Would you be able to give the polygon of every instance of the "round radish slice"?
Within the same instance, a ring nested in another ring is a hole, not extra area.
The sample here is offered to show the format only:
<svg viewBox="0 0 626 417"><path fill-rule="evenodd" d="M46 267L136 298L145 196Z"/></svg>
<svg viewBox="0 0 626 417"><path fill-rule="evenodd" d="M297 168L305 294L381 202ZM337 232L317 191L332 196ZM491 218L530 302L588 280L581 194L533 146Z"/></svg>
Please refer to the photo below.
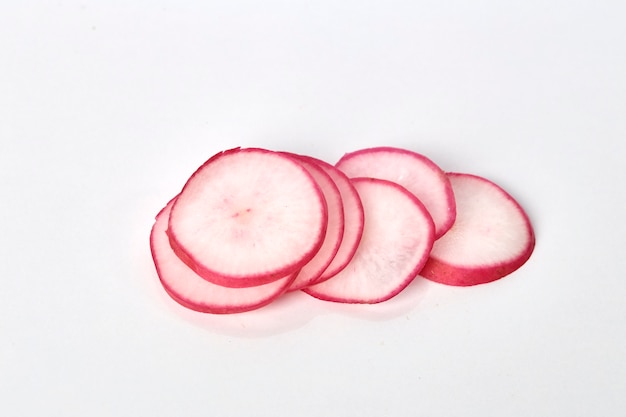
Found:
<svg viewBox="0 0 626 417"><path fill-rule="evenodd" d="M344 232L340 247L332 261L321 275L314 283L318 283L329 279L345 268L355 254L363 233L364 221L364 209L359 195L356 189L348 177L341 171L334 166L318 159L310 158L316 162L320 167L326 171L338 187L343 205L344 221Z"/></svg>
<svg viewBox="0 0 626 417"><path fill-rule="evenodd" d="M435 224L435 238L441 237L454 223L456 214L455 201L450 183L444 172L434 163L429 159L422 155L408 150L389 147L375 147L346 154L335 165L350 178L359 177L368 177L384 179L400 184L417 197L425 206L432 217Z"/></svg>
<svg viewBox="0 0 626 417"><path fill-rule="evenodd" d="M455 194L457 206L457 216L455 224L443 237L436 241L429 260L420 274L433 281L456 286L468 286L486 283L502 278L522 266L529 258L534 248L535 239L531 223L521 206L504 190L489 180L470 174L449 173L449 177Z"/></svg>
<svg viewBox="0 0 626 417"><path fill-rule="evenodd" d="M283 154L261 149L237 149L217 154L202 165L188 180L173 206L170 214L168 231L171 246L180 258L202 277L216 284L231 287L244 287L265 284L297 271L313 258L322 244L327 225L327 206L320 188L310 174L298 163Z"/></svg>
<svg viewBox="0 0 626 417"><path fill-rule="evenodd" d="M426 261L434 241L434 225L430 216L421 202L404 188L390 181L367 178L357 178L352 181L361 197L365 212L365 219L363 237L355 254L348 266L332 278L319 284L303 289L306 293L323 300L348 303L376 303L388 300L405 288L417 275Z"/></svg>
<svg viewBox="0 0 626 417"><path fill-rule="evenodd" d="M309 157L287 153L285 154L293 158L307 170L317 182L324 195L327 204L328 212L328 223L325 237L322 245L316 254L299 272L295 280L291 285L289 290L297 290L307 286L318 278L331 262L338 250L344 233L344 221L343 206L340 193L337 187L331 177Z"/></svg>
<svg viewBox="0 0 626 417"><path fill-rule="evenodd" d="M150 242L152 255L160 281L168 294L181 305L194 310L202 312L220 314L243 312L259 308L269 303L283 293L296 276L293 274L270 283L254 287L244 288L230 288L213 284L199 276L179 259L170 246L167 234L168 219L173 202L172 201L158 214L150 236Z"/></svg>

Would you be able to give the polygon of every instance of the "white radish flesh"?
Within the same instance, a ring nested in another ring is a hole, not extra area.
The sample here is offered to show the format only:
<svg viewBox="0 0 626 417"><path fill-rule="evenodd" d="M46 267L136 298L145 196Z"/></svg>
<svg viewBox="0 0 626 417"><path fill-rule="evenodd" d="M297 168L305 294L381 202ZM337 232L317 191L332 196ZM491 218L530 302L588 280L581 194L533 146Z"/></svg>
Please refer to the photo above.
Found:
<svg viewBox="0 0 626 417"><path fill-rule="evenodd" d="M181 305L197 311L218 314L236 313L253 310L266 305L282 294L294 279L294 274L260 286L245 288L229 288L214 284L199 276L178 258L170 246L167 234L168 219L173 202L170 202L157 216L150 237L152 255L160 281L168 294Z"/></svg>
<svg viewBox="0 0 626 417"><path fill-rule="evenodd" d="M434 241L434 225L430 216L421 202L404 188L390 181L368 178L356 178L353 182L361 198L365 212L365 219L363 235L359 246L350 264L331 279L304 289L306 293L323 300L347 303L377 303L387 300L400 292L416 277L427 259Z"/></svg>
<svg viewBox="0 0 626 417"><path fill-rule="evenodd" d="M341 197L343 205L344 221L344 232L341 244L335 256L330 264L317 280L313 283L318 283L329 279L344 269L351 260L357 249L363 233L364 221L364 211L362 203L358 193L356 189L348 177L342 172L334 166L324 161L318 159L314 159L317 164L328 173L338 187Z"/></svg>
<svg viewBox="0 0 626 417"><path fill-rule="evenodd" d="M232 287L246 287L268 283L297 271L313 258L322 244L327 225L327 207L321 190L309 173L299 164L285 155L261 149L241 149L237 148L217 154L202 165L189 179L174 204L170 213L168 233L172 247L180 258L202 277L216 284Z"/></svg>
<svg viewBox="0 0 626 417"><path fill-rule="evenodd" d="M359 150L345 155L335 165L350 178L359 177L368 177L384 179L400 184L416 196L424 205L432 217L436 228L435 234L436 238L441 237L454 223L456 212L454 196L448 179L445 174L434 162L422 155L405 149L386 147L371 148Z"/></svg>
<svg viewBox="0 0 626 417"><path fill-rule="evenodd" d="M338 250L344 233L344 220L343 205L339 191L334 182L328 174L309 157L286 153L286 155L292 157L305 168L318 184L324 195L328 211L328 217L327 228L323 244L313 258L306 264L299 271L295 280L290 286L289 290L297 290L307 286L319 278L319 277L331 262Z"/></svg>
<svg viewBox="0 0 626 417"><path fill-rule="evenodd" d="M429 260L420 275L433 281L456 286L468 286L486 283L502 278L522 266L529 258L534 248L535 239L533 230L527 215L519 204L503 189L489 180L471 174L448 173L456 197L457 209L457 216L455 224L443 237L436 241Z"/></svg>

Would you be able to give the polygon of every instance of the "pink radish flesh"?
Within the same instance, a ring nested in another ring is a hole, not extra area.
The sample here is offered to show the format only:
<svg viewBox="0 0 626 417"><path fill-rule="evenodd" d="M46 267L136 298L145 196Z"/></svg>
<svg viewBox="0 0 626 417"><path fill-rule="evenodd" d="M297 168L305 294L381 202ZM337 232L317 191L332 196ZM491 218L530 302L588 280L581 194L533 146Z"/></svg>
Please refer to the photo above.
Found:
<svg viewBox="0 0 626 417"><path fill-rule="evenodd" d="M429 260L420 274L433 281L456 286L467 286L487 283L506 276L520 267L527 261L533 251L535 239L533 230L527 215L519 204L499 186L488 180L477 176L468 174L448 173L455 194L457 206L457 216L455 224L443 237L436 241Z"/></svg>
<svg viewBox="0 0 626 417"><path fill-rule="evenodd" d="M297 271L313 258L322 244L327 225L327 207L321 190L309 173L299 164L285 155L261 149L237 149L217 154L200 167L191 177L174 203L170 214L168 231L170 243L178 256L202 277L216 284L232 287L246 287L268 283Z"/></svg>
<svg viewBox="0 0 626 417"><path fill-rule="evenodd" d="M293 158L307 170L317 182L324 195L327 204L328 212L328 224L323 244L313 258L301 268L296 278L288 290L296 290L305 287L318 278L331 262L337 252L341 242L344 230L344 223L343 206L340 193L337 187L329 175L310 158L293 154L285 154Z"/></svg>
<svg viewBox="0 0 626 417"><path fill-rule="evenodd" d="M304 289L306 293L323 300L348 303L376 303L388 300L405 288L417 275L426 261L434 241L434 226L432 219L423 205L417 198L402 187L389 181L369 178L356 178L353 182L361 197L365 212L364 232L361 242L352 260L347 267L331 279Z"/></svg>
<svg viewBox="0 0 626 417"><path fill-rule="evenodd" d="M180 304L196 311L219 314L243 312L259 308L269 303L284 292L294 278L294 274L260 286L245 288L230 288L213 284L198 275L179 259L170 246L167 232L168 219L173 200L157 215L156 220L151 232L150 240L152 255L160 280L167 293Z"/></svg>
<svg viewBox="0 0 626 417"><path fill-rule="evenodd" d="M388 147L379 147L360 150L346 154L335 165L350 178L359 177L368 177L384 179L400 184L417 197L425 206L432 217L436 228L435 234L436 238L440 237L453 225L456 215L455 200L450 183L444 172L434 163L423 155L403 149Z"/></svg>
<svg viewBox="0 0 626 417"><path fill-rule="evenodd" d="M343 205L344 221L344 229L343 238L340 246L335 256L330 264L317 280L313 283L318 283L331 278L345 268L355 254L363 233L364 221L364 211L362 203L356 188L345 174L332 165L317 159L313 159L317 164L328 173L338 187L341 197Z"/></svg>

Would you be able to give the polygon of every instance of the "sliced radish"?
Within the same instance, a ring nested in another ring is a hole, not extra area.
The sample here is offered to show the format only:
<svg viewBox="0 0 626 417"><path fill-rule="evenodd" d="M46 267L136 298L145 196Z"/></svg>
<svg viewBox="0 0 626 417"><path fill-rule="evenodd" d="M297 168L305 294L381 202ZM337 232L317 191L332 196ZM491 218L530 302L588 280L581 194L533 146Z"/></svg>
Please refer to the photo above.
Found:
<svg viewBox="0 0 626 417"><path fill-rule="evenodd" d="M384 179L400 184L416 196L424 205L432 217L435 224L435 238L441 237L453 224L456 216L455 200L450 183L444 172L434 163L423 155L404 149L388 147L375 147L346 154L335 165L350 178L359 177L368 177Z"/></svg>
<svg viewBox="0 0 626 417"><path fill-rule="evenodd" d="M489 180L471 174L449 173L449 177L455 194L457 206L457 216L455 224L443 237L436 241L429 260L420 274L433 281L456 286L469 286L491 282L507 275L519 268L528 260L534 248L535 239L533 230L527 215L519 204L503 189Z"/></svg>
<svg viewBox="0 0 626 417"><path fill-rule="evenodd" d="M243 149L237 148L217 154L204 163L189 179L171 209L168 231L171 246L179 257L199 275L216 284L231 287L246 287L268 283L297 271L313 258L322 244L327 225L327 207L321 190L310 174L298 163L283 154L256 148Z"/></svg>
<svg viewBox="0 0 626 417"><path fill-rule="evenodd" d="M330 264L317 280L313 283L318 283L329 279L344 269L354 256L362 236L364 224L364 211L362 203L358 193L355 187L346 175L334 166L324 161L318 159L310 158L316 162L320 167L326 171L338 187L341 197L343 205L344 221L344 232L341 244L335 256Z"/></svg>
<svg viewBox="0 0 626 417"><path fill-rule="evenodd" d="M534 251L535 237L529 218L518 203L500 187L487 179L468 174L452 173L446 174L429 159L412 151L389 147L376 147L345 154L334 166L315 158L255 148L226 150L211 157L188 180L179 195L158 214L150 235L150 245L158 276L167 293L181 305L202 312L222 314L254 310L269 303L287 291L299 289L318 299L346 303L377 303L390 299L401 291L419 274L433 281L456 286L471 286L497 280L520 268Z"/></svg>
<svg viewBox="0 0 626 417"><path fill-rule="evenodd" d="M290 286L289 290L297 290L309 285L317 279L331 262L338 250L344 233L344 222L343 205L339 191L331 177L318 165L311 158L304 156L286 153L286 155L292 157L306 169L316 181L323 193L327 204L328 212L328 223L324 241L319 250L311 260L301 268L295 280Z"/></svg>
<svg viewBox="0 0 626 417"><path fill-rule="evenodd" d="M168 219L173 202L172 201L158 214L150 235L150 240L152 255L160 281L168 294L176 301L186 307L197 311L218 314L235 313L257 309L269 303L284 292L296 276L294 274L260 286L245 288L229 288L213 284L199 276L178 258L170 246L167 231Z"/></svg>
<svg viewBox="0 0 626 417"><path fill-rule="evenodd" d="M348 303L377 303L387 300L397 294L409 284L419 272L427 259L434 241L434 225L431 217L423 205L415 196L399 185L389 181L369 178L355 178L353 182L362 200L365 212L365 220L363 236L359 246L352 260L347 267L331 279L304 289L306 293L323 300Z"/></svg>

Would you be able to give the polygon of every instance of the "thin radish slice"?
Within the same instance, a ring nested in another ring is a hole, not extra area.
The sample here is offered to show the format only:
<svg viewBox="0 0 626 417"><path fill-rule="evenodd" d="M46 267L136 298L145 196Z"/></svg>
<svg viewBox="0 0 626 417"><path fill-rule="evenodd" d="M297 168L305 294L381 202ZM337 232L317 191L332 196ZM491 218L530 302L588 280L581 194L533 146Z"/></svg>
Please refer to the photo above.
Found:
<svg viewBox="0 0 626 417"><path fill-rule="evenodd" d="M298 163L283 154L256 148L241 149L237 148L217 154L204 163L189 179L172 207L169 219L168 233L172 247L178 256L198 274L213 283L230 287L248 287L271 282L298 270L313 258L322 244L327 225L327 206L320 188L310 174Z"/></svg>
<svg viewBox="0 0 626 417"><path fill-rule="evenodd" d="M292 157L306 169L316 181L323 193L327 204L328 212L328 223L324 241L316 255L306 264L300 270L295 280L291 285L289 291L297 290L307 286L316 280L328 266L334 257L338 250L344 233L344 220L343 205L339 191L331 177L318 165L311 158L304 156L286 153L286 155Z"/></svg>
<svg viewBox="0 0 626 417"><path fill-rule="evenodd" d="M434 225L430 216L424 206L415 196L399 185L389 181L369 178L357 178L352 180L361 197L365 211L365 222L362 240L350 264L333 278L302 290L310 295L323 300L347 303L377 303L390 299L408 285L417 275L427 260L434 241Z"/></svg>
<svg viewBox="0 0 626 417"><path fill-rule="evenodd" d="M343 171L349 178L360 177L368 177L384 179L400 184L416 196L425 206L432 217L435 224L435 238L441 237L454 223L456 214L455 201L450 183L444 172L431 160L420 154L404 149L388 147L375 147L346 154L337 162L336 167Z"/></svg>
<svg viewBox="0 0 626 417"><path fill-rule="evenodd" d="M168 219L173 202L172 201L158 214L150 235L150 240L152 255L160 281L168 294L178 303L188 308L202 312L218 314L236 313L253 310L266 305L282 294L294 279L295 273L267 284L246 288L230 288L213 284L198 275L179 259L170 246L167 234Z"/></svg>
<svg viewBox="0 0 626 417"><path fill-rule="evenodd" d="M534 233L528 217L520 205L503 189L489 180L471 174L448 173L455 194L457 206L457 216L455 224L443 237L436 241L429 260L420 274L430 280L454 286L468 286L486 283L499 279L515 271L527 261L533 251L535 242Z"/></svg>
<svg viewBox="0 0 626 417"><path fill-rule="evenodd" d="M364 209L359 195L356 189L348 177L338 169L332 165L324 161L318 159L310 158L328 173L338 188L342 199L344 216L344 229L343 238L340 246L335 256L330 264L317 280L314 283L322 282L329 279L337 274L346 267L353 257L356 251L362 237L364 225Z"/></svg>

